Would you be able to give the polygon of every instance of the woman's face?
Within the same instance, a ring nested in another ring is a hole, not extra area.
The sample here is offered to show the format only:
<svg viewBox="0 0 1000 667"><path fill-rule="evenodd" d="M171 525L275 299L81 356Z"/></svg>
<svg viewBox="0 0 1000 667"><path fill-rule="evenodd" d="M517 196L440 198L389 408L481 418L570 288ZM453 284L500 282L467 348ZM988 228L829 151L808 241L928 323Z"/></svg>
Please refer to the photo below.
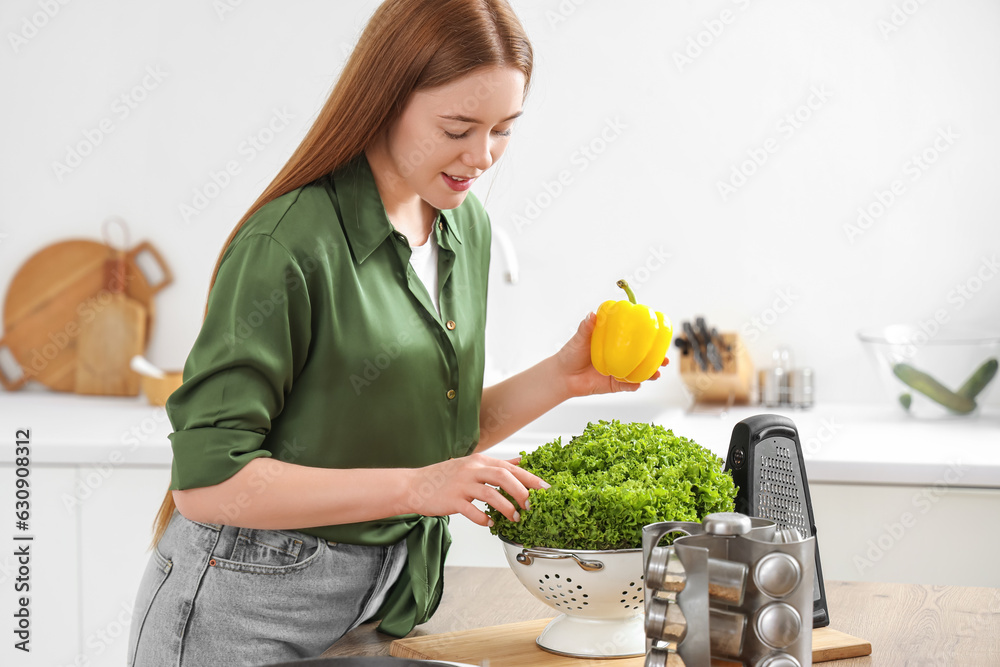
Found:
<svg viewBox="0 0 1000 667"><path fill-rule="evenodd" d="M497 161L507 147L514 119L521 114L525 76L519 69L492 67L476 71L446 85L413 93L400 117L386 137L386 148L399 178L422 199L437 209L450 209L461 205L474 181Z"/></svg>

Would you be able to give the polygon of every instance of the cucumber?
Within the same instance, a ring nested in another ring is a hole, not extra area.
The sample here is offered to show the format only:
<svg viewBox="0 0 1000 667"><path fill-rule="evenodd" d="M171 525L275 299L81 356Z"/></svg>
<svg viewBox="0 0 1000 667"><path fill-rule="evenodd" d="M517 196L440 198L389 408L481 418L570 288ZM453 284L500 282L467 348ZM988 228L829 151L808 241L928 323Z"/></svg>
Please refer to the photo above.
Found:
<svg viewBox="0 0 1000 667"><path fill-rule="evenodd" d="M979 367L968 379L956 393L961 396L973 399L987 386L997 373L998 366L998 362L996 358L990 358Z"/></svg>
<svg viewBox="0 0 1000 667"><path fill-rule="evenodd" d="M906 384L931 399L958 414L967 414L975 410L976 404L972 398L955 393L943 385L931 376L904 363L898 363L893 366L893 373Z"/></svg>

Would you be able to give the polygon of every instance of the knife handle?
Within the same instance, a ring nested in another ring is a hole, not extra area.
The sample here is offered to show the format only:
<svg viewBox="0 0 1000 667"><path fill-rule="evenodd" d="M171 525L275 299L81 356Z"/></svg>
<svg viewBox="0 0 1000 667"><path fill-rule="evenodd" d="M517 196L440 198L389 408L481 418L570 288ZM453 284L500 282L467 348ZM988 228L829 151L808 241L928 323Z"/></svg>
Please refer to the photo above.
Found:
<svg viewBox="0 0 1000 667"><path fill-rule="evenodd" d="M683 324L683 330L688 337L691 343L691 348L695 361L703 371L707 371L708 367L700 348L700 343L694 332L690 322L685 321Z"/></svg>

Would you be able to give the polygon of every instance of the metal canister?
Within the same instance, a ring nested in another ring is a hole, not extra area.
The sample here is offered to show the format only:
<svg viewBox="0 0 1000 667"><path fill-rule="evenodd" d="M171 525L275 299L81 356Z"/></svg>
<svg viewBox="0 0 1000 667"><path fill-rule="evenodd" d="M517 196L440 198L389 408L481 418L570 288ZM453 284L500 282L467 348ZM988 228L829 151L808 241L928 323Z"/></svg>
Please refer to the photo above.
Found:
<svg viewBox="0 0 1000 667"><path fill-rule="evenodd" d="M760 371L759 377L760 403L767 407L776 407L785 402L787 383L786 372L781 368L771 368Z"/></svg>
<svg viewBox="0 0 1000 667"><path fill-rule="evenodd" d="M814 377L812 368L805 367L794 369L788 373L788 383L789 401L794 407L807 408L812 407L814 403Z"/></svg>

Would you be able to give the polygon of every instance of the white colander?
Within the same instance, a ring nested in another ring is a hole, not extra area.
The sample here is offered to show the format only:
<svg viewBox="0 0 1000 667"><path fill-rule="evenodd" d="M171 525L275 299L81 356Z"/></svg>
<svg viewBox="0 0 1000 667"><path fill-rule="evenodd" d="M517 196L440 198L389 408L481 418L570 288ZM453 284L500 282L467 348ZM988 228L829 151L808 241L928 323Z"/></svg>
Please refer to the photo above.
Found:
<svg viewBox="0 0 1000 667"><path fill-rule="evenodd" d="M643 554L641 548L617 550L568 550L545 548L525 548L501 537L507 561L523 585L538 599L563 613L550 622L536 639L538 646L551 652L574 657L600 658L636 656L645 654L645 641L643 595Z"/></svg>

